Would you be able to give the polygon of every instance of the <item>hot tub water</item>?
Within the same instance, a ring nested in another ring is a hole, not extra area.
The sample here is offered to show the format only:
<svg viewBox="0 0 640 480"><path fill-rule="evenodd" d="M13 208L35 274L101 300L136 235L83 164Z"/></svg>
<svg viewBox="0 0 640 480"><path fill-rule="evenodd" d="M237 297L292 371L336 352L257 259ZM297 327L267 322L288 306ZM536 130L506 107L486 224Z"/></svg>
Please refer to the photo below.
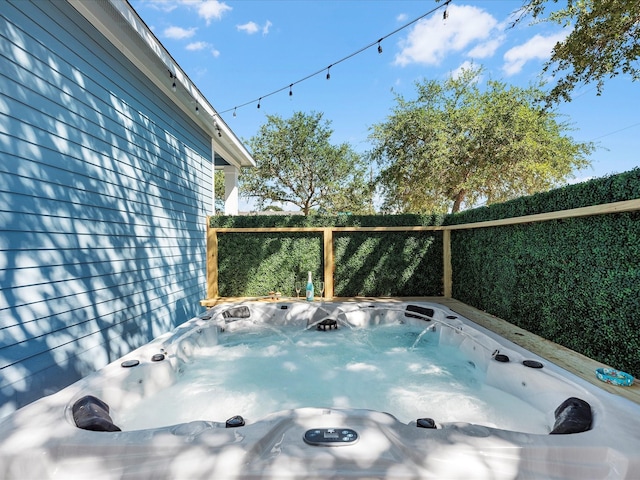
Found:
<svg viewBox="0 0 640 480"><path fill-rule="evenodd" d="M117 412L116 422L124 430L153 428L197 420L223 421L235 415L241 415L250 423L275 412L302 407L360 408L389 412L405 424L423 416L434 418L436 422L467 422L523 432L545 434L550 431L544 413L516 397L484 383L484 374L457 348L437 344L437 335L422 326L391 324L360 328L341 327L337 330L317 331L290 326L252 325L219 335L219 345L201 348L182 369L178 380L168 388L144 399L129 409Z"/></svg>

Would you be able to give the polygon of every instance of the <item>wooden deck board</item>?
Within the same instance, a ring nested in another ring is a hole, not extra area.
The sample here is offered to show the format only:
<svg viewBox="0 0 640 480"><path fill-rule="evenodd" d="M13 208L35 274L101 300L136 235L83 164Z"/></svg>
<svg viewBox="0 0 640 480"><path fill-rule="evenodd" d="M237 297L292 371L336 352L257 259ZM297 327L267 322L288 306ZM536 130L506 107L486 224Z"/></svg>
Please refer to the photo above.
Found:
<svg viewBox="0 0 640 480"><path fill-rule="evenodd" d="M640 385L637 380L631 387L624 387L611 385L598 380L595 374L596 368L608 366L583 355L514 325L502 319L482 311L452 298L438 297L395 297L391 298L375 297L336 297L331 300L338 302L360 301L373 302L379 301L390 302L424 301L438 303L448 307L466 318L526 349L559 366L599 388L632 401L640 405ZM203 300L200 304L207 307L212 307L219 304L250 300L273 301L270 297L252 298L227 297ZM279 301L296 301L296 298L282 297ZM302 297L298 300L304 301Z"/></svg>

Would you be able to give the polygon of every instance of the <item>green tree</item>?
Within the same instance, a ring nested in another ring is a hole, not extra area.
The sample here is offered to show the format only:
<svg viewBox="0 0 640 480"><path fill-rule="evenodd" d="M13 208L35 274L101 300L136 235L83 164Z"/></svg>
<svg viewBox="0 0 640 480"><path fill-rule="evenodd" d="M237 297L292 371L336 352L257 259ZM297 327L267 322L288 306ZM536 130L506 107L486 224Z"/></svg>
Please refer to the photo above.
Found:
<svg viewBox="0 0 640 480"><path fill-rule="evenodd" d="M444 82L426 81L416 83L417 99L407 100L397 94L397 104L385 122L373 126L370 136L373 147L369 157L380 165L379 181L382 192L384 211L413 213L459 211L462 206L471 207L482 201L489 204L548 189L569 178L574 169L590 165L586 157L594 148L591 143L578 143L563 133L569 126L559 122L556 114L533 107L544 93L539 87L520 88L510 87L498 81L488 81L482 91L478 82L482 68L464 70L458 78L450 78Z"/></svg>
<svg viewBox="0 0 640 480"><path fill-rule="evenodd" d="M260 210L270 202L286 204L290 203L299 207L306 216L314 210L336 213L346 210L356 213L369 213L370 189L366 179L366 169L361 156L354 152L348 144L332 145L329 140L333 132L330 128L330 122L323 119L323 113L308 114L297 112L289 119L284 119L277 115L267 115L267 122L260 127L258 134L248 141L248 145L256 162L256 168L244 169L240 179L240 189L243 196L256 198Z"/></svg>
<svg viewBox="0 0 640 480"><path fill-rule="evenodd" d="M224 172L220 170L216 170L214 173L214 193L215 203L214 207L215 213L219 215L224 213L224 201L225 191Z"/></svg>
<svg viewBox="0 0 640 480"><path fill-rule="evenodd" d="M550 72L559 79L547 96L548 105L564 100L569 101L571 93L577 84L596 82L598 93L602 91L605 80L621 74L629 74L634 81L640 80L640 0L567 0L564 8L550 12L548 17L544 18L546 9L549 4L557 4L559 0L527 0L521 10L516 23L530 16L537 20L548 20L572 29L568 36L554 47L551 58L545 66L544 72Z"/></svg>

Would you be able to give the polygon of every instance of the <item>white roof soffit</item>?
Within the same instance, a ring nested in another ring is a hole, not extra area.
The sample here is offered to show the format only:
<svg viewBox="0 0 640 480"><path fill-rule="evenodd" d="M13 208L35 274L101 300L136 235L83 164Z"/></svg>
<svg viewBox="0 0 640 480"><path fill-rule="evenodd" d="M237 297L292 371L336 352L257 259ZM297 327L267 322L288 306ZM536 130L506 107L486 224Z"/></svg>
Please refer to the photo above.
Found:
<svg viewBox="0 0 640 480"><path fill-rule="evenodd" d="M95 27L145 75L194 121L211 136L214 150L233 166L240 167L255 167L255 161L241 142L155 36L126 0L66 0ZM174 79L178 87L175 93L171 90Z"/></svg>

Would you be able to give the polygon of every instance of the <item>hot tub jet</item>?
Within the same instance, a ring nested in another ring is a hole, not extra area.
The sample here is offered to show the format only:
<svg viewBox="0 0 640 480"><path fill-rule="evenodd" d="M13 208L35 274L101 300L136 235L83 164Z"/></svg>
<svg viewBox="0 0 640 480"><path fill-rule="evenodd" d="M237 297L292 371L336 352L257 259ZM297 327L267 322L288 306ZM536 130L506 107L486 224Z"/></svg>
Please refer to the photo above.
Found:
<svg viewBox="0 0 640 480"><path fill-rule="evenodd" d="M334 319L328 318L321 321L317 324L317 330L321 330L326 331L327 327L328 327L330 331L332 328L337 330L338 328L337 321Z"/></svg>

